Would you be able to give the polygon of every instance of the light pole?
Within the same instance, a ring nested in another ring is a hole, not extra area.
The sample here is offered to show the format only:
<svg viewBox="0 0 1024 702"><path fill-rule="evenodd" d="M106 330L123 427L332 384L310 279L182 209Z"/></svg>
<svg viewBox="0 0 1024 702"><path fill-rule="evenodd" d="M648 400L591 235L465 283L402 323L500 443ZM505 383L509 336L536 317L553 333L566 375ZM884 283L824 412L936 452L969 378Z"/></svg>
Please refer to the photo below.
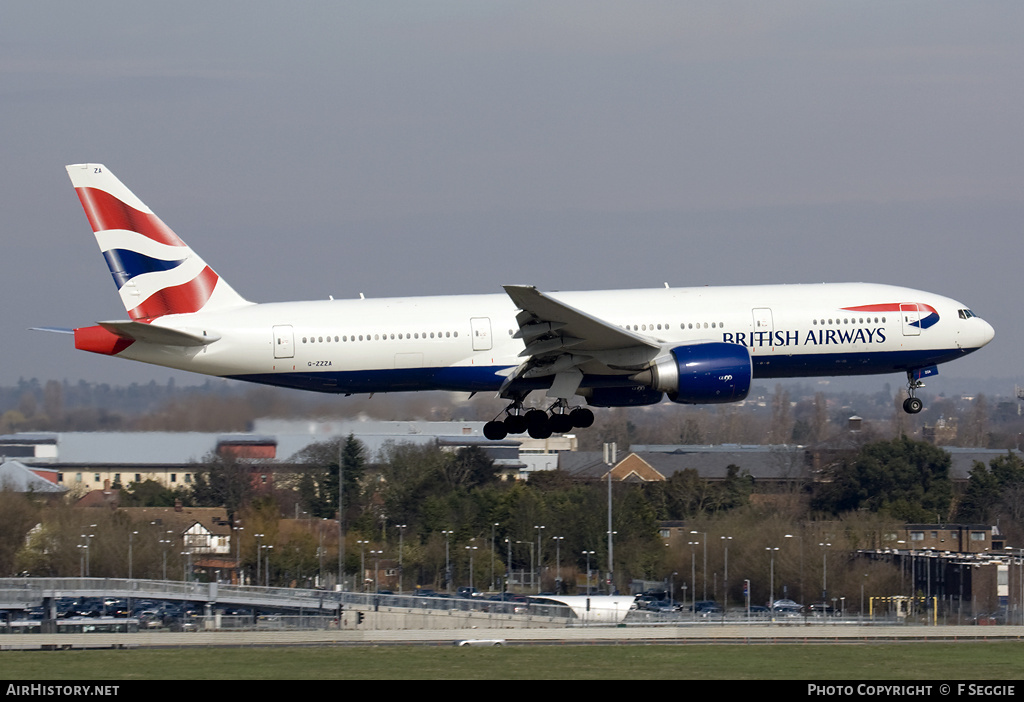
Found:
<svg viewBox="0 0 1024 702"><path fill-rule="evenodd" d="M469 555L469 584L471 597L474 587L474 575L473 571L474 551L478 550L478 546L466 546L465 548Z"/></svg>
<svg viewBox="0 0 1024 702"><path fill-rule="evenodd" d="M255 583L259 587L261 580L261 571L262 549L262 539L264 535L263 533L258 533L253 535L257 539L256 562L257 567Z"/></svg>
<svg viewBox="0 0 1024 702"><path fill-rule="evenodd" d="M490 587L490 591L492 592L496 589L495 584L495 544L496 528L500 523L492 523L491 548L491 564Z"/></svg>
<svg viewBox="0 0 1024 702"><path fill-rule="evenodd" d="M449 595L451 594L451 578L450 555L450 537L454 532L450 530L442 530L442 532L445 536L446 544L446 556L445 577L446 589Z"/></svg>
<svg viewBox="0 0 1024 702"><path fill-rule="evenodd" d="M693 535L702 535L704 543L703 562L703 599L707 600L707 532L699 532L694 530L690 532Z"/></svg>
<svg viewBox="0 0 1024 702"><path fill-rule="evenodd" d="M728 550L729 542L734 538L730 536L722 536L721 538L724 548L724 573L723 586L724 590L723 605L723 616L728 608Z"/></svg>
<svg viewBox="0 0 1024 702"><path fill-rule="evenodd" d="M505 579L503 585L503 594L507 593L511 584L511 567L512 563L511 556L511 539L506 537L504 540L507 546L507 551L506 570Z"/></svg>
<svg viewBox="0 0 1024 702"><path fill-rule="evenodd" d="M689 541L688 544L691 548L691 579L692 589L691 598L692 604L691 608L692 612L692 618L696 620L696 614L695 597L696 593L695 578L695 553L694 546L700 543L696 541Z"/></svg>
<svg viewBox="0 0 1024 702"><path fill-rule="evenodd" d="M240 546L241 536L240 532L244 530L244 527L234 526L234 537L236 544L236 562L235 569L238 585L242 585L242 578L240 554Z"/></svg>
<svg viewBox="0 0 1024 702"><path fill-rule="evenodd" d="M84 577L90 577L90 553L91 539L96 535L92 534L82 534L81 538L85 539L84 551L85 555ZM91 527L95 527L97 525L91 525Z"/></svg>
<svg viewBox="0 0 1024 702"><path fill-rule="evenodd" d="M791 538L798 538L800 545L800 578L799 582L800 590L800 598L805 599L806 597L803 578L804 572L804 556L803 535L786 534L784 538L790 539Z"/></svg>
<svg viewBox="0 0 1024 702"><path fill-rule="evenodd" d="M403 574L404 576L403 564L404 529L407 528L407 524L400 524L396 527L400 529L399 560L399 566L398 570L399 578L399 595L402 595L403 591Z"/></svg>
<svg viewBox="0 0 1024 702"><path fill-rule="evenodd" d="M162 556L162 579L166 581L167 579L167 550L174 541L169 537L174 533L169 530L166 533L164 538L159 540L159 542L162 546L163 551Z"/></svg>
<svg viewBox="0 0 1024 702"><path fill-rule="evenodd" d="M525 544L529 546L530 550L530 557L529 561L532 569L532 565L535 561L534 543L533 543L532 539L528 541L516 541L516 544ZM531 580L533 577L533 573L531 570Z"/></svg>
<svg viewBox="0 0 1024 702"><path fill-rule="evenodd" d="M269 587L270 572L270 568L269 561L271 551L274 547L271 543L263 547L266 553L265 560L264 574L265 580L265 586Z"/></svg>
<svg viewBox="0 0 1024 702"><path fill-rule="evenodd" d="M822 542L818 544L822 548L823 564L823 577L822 592L823 614L827 614L828 609L827 600L827 549L832 545L827 542Z"/></svg>
<svg viewBox="0 0 1024 702"><path fill-rule="evenodd" d="M561 594L562 589L561 586L562 580L560 574L560 545L564 538L563 536L553 536L552 539L556 544L556 573L555 588L557 594Z"/></svg>
<svg viewBox="0 0 1024 702"><path fill-rule="evenodd" d="M592 551L583 551L582 553L586 558L586 594L590 596L590 578L591 574L590 563L590 556L596 552Z"/></svg>
<svg viewBox="0 0 1024 702"><path fill-rule="evenodd" d="M536 580L537 592L540 593L540 580L542 551L541 550L541 538L542 530L547 527L540 525L541 526L535 525L534 527L537 532L536 567Z"/></svg>
<svg viewBox="0 0 1024 702"><path fill-rule="evenodd" d="M338 448L338 540L338 585L341 592L345 590L344 572L345 552L345 540L343 498L344 466L344 442L339 439Z"/></svg>
<svg viewBox="0 0 1024 702"><path fill-rule="evenodd" d="M864 575L864 580L861 581L861 598L860 605L859 622L863 623L864 608L865 586L867 577L868 579L868 575L866 572Z"/></svg>
<svg viewBox="0 0 1024 702"><path fill-rule="evenodd" d="M138 535L139 531L130 531L129 534L128 566L128 579L131 580L133 579L133 539L135 535Z"/></svg>
<svg viewBox="0 0 1024 702"><path fill-rule="evenodd" d="M379 591L379 559L383 552L382 550L371 550L371 554L374 558L374 591L376 595Z"/></svg>
<svg viewBox="0 0 1024 702"><path fill-rule="evenodd" d="M612 489L612 470L617 461L617 446L614 442L610 444L604 444L604 456L605 462L608 467L607 480L607 529L608 551L608 573L609 595L613 590L614 571L613 528ZM588 593L589 591L589 580L588 582Z"/></svg>
<svg viewBox="0 0 1024 702"><path fill-rule="evenodd" d="M770 597L769 606L771 614L771 619L774 620L774 604L775 600L774 595L774 554L780 549L777 547L766 547L766 551L770 552Z"/></svg>
<svg viewBox="0 0 1024 702"><path fill-rule="evenodd" d="M357 543L360 547L360 575L361 589L364 593L366 591L365 564L365 546L370 542L366 540L357 540Z"/></svg>

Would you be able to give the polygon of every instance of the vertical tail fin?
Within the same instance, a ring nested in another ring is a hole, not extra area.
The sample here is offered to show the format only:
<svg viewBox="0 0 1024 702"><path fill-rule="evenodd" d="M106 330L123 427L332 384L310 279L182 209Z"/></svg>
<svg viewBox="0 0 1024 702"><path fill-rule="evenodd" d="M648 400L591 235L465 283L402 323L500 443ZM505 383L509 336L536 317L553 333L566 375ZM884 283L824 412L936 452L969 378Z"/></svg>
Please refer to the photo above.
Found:
<svg viewBox="0 0 1024 702"><path fill-rule="evenodd" d="M123 303L131 319L144 321L167 315L216 310L248 304L143 203L102 164L75 164L66 167L118 289Z"/></svg>

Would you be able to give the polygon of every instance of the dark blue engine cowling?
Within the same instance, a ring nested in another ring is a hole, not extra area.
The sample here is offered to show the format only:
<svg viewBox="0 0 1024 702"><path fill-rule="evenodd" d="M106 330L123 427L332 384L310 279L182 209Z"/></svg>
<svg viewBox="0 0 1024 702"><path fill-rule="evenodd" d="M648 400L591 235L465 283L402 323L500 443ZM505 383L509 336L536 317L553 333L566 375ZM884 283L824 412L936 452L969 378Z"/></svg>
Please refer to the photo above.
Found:
<svg viewBox="0 0 1024 702"><path fill-rule="evenodd" d="M671 349L671 356L659 360L652 368L652 388L666 392L670 400L677 403L698 404L725 403L743 400L749 392L752 375L752 363L748 349L742 345L720 342L710 342L682 346Z"/></svg>
<svg viewBox="0 0 1024 702"><path fill-rule="evenodd" d="M663 392L644 385L639 385L632 387L613 388L615 387L594 388L588 393L587 401L589 405L597 407L621 407L650 405L660 403L663 397Z"/></svg>

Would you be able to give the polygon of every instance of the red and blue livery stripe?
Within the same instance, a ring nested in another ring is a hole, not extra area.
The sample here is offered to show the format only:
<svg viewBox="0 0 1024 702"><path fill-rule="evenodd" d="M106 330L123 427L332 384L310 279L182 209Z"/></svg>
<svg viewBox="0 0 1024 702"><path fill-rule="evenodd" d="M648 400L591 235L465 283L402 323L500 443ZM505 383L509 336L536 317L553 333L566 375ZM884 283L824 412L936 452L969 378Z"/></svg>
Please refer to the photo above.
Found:
<svg viewBox="0 0 1024 702"><path fill-rule="evenodd" d="M916 312L920 317L908 324L921 329L928 329L937 323L940 317L934 307L923 303L882 303L884 304L867 305L841 308L846 311L867 313L880 312L893 312L901 314L905 312Z"/></svg>

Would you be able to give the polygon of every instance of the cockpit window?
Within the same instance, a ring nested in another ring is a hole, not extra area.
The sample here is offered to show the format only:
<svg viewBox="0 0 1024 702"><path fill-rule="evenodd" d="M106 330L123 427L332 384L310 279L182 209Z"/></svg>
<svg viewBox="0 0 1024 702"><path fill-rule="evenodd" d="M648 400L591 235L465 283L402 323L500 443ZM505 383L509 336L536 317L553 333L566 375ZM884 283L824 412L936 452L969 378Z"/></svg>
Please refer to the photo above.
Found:
<svg viewBox="0 0 1024 702"><path fill-rule="evenodd" d="M969 309L958 309L958 314L961 319L967 319L972 318L978 316Z"/></svg>

